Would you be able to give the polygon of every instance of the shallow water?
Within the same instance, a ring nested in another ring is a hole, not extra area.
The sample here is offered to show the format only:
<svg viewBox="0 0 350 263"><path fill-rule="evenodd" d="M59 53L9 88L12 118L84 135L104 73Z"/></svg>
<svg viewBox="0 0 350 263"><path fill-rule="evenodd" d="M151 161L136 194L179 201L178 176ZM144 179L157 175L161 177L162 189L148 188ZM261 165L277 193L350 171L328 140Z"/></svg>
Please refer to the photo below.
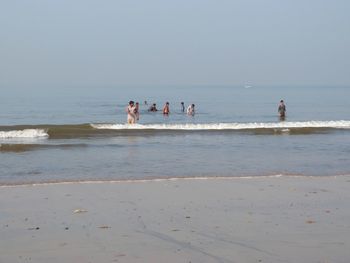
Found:
<svg viewBox="0 0 350 263"><path fill-rule="evenodd" d="M70 89L33 91L4 90L2 94L3 102L0 106L0 184L59 181L136 179L151 178L200 176L233 176L286 174L319 175L350 174L350 103L347 98L350 94L350 87L212 87L143 87ZM130 99L141 102L141 113L139 125L129 127L125 125L126 120L125 107ZM160 110L166 101L170 102L170 116L163 116L160 112L152 113L147 112L147 106L142 104L146 99L149 104L155 102ZM187 116L180 111L180 101L196 104L196 113L194 117ZM284 99L287 106L287 119L281 122L277 115L277 107L280 99Z"/></svg>

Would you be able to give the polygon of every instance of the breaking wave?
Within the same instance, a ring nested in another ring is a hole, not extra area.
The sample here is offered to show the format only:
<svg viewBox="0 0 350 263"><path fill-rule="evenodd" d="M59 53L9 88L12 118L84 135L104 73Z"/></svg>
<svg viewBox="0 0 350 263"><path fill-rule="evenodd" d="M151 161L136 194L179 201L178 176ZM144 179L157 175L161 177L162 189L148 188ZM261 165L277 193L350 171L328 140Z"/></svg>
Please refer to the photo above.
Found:
<svg viewBox="0 0 350 263"><path fill-rule="evenodd" d="M134 125L126 124L91 124L92 127L96 129L128 130L237 130L272 129L280 129L313 128L337 128L350 129L350 121L343 121L317 121L295 122L287 122L265 123L260 123L256 122L252 123L215 123L193 124L132 124Z"/></svg>
<svg viewBox="0 0 350 263"><path fill-rule="evenodd" d="M23 138L38 138L47 137L49 136L45 130L43 129L25 129L21 130L16 130L4 131L0 131L0 139L4 139Z"/></svg>
<svg viewBox="0 0 350 263"><path fill-rule="evenodd" d="M286 134L292 135L303 134L329 133L339 129L344 130L350 130L350 121L342 120L337 121L316 121L294 122L270 122L260 123L256 122L246 123L184 123L162 124L112 124L114 123L78 124L48 125L28 125L0 126L0 140L28 138L72 139L79 138L91 138L100 137L105 138L119 136L144 136L163 134L173 134L190 132L211 133L243 133L260 135L261 134L271 135Z"/></svg>

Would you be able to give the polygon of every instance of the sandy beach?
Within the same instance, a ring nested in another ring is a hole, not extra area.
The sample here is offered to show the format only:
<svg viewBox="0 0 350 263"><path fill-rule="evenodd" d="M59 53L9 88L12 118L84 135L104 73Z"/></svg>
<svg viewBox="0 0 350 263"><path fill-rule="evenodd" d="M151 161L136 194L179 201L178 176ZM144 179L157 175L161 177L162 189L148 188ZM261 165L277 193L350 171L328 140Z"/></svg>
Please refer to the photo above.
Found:
<svg viewBox="0 0 350 263"><path fill-rule="evenodd" d="M8 186L0 186L0 263L29 262L159 262L297 262L350 262L350 176L310 177L283 176L275 177L195 179L186 179L143 181L72 183Z"/></svg>

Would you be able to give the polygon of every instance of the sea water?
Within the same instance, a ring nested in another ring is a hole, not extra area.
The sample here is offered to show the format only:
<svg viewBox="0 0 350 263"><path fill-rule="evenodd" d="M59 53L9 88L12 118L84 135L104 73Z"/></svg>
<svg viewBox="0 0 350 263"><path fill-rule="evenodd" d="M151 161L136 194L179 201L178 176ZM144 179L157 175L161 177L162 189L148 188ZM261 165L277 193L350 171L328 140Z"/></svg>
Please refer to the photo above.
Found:
<svg viewBox="0 0 350 263"><path fill-rule="evenodd" d="M183 86L127 87L101 87L61 88L2 90L0 109L0 184L12 184L71 181L140 179L179 177L251 176L274 175L312 175L316 176L350 174L350 87L309 87L215 86ZM127 125L125 109L129 100L140 101L140 119L137 125ZM195 103L196 112L194 116L188 116L180 110L182 101L187 105ZM283 98L286 104L287 114L285 120L280 120L277 113L278 103ZM167 100L170 104L170 116L163 116L161 109ZM146 111L151 103L156 103L160 112L153 113Z"/></svg>

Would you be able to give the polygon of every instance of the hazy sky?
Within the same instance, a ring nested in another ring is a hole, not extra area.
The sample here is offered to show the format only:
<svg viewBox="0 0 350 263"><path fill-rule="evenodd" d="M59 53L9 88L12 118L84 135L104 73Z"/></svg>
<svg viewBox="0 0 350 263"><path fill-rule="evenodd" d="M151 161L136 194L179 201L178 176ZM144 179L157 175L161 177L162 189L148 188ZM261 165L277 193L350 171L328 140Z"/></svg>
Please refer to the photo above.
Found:
<svg viewBox="0 0 350 263"><path fill-rule="evenodd" d="M346 0L211 0L148 0L143 1L123 0L100 1L76 0L39 1L33 0L0 0L0 88L23 87L51 87L147 85L210 85L214 84L235 85L350 85L350 1Z"/></svg>

